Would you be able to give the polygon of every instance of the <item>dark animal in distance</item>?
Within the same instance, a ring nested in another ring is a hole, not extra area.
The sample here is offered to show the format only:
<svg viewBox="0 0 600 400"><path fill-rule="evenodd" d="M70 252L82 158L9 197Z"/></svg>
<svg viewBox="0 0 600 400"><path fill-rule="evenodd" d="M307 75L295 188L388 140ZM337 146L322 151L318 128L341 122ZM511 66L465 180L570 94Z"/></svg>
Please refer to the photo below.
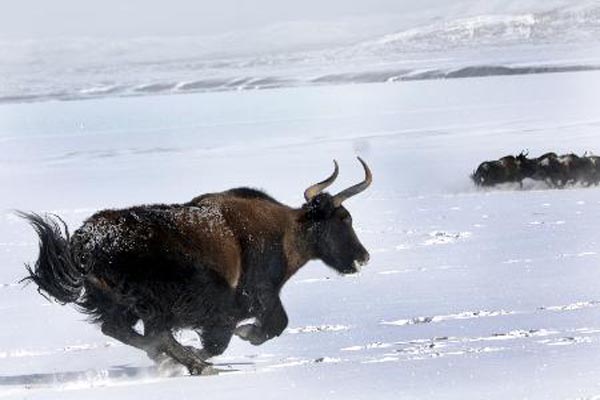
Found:
<svg viewBox="0 0 600 400"><path fill-rule="evenodd" d="M217 193L204 194L184 204L146 205L117 210L104 210L93 215L71 235L60 218L21 213L36 230L40 241L40 254L35 264L27 267L28 279L36 283L40 292L62 303L73 303L100 325L103 333L146 352L152 360L174 362L184 365L192 375L202 373L210 364L206 359L224 352L233 334L256 345L280 335L289 322L279 295L282 286L310 259L319 259L342 275L354 273L369 260L369 254L353 231L351 215L341 203L363 191L371 184L372 175L366 163L359 158L365 170L365 180L334 195L323 192L338 176L338 164L329 178L308 188L304 193L306 202L299 208L292 208L255 189L239 188ZM179 329L193 329L200 334L202 349L181 345L172 334ZM143 321L143 334L133 328L138 321ZM253 317L254 323L239 324Z"/></svg>
<svg viewBox="0 0 600 400"><path fill-rule="evenodd" d="M470 177L477 186L493 186L499 184L513 182L519 182L521 188L523 179L528 178L544 181L549 187L562 188L569 184L580 183L585 186L596 185L600 184L600 157L585 154L581 157L572 153L561 155L551 152L544 154L537 158L529 159L526 153L521 152L517 157L505 156L496 161L484 161Z"/></svg>
<svg viewBox="0 0 600 400"><path fill-rule="evenodd" d="M558 159L562 169L564 178L564 182L560 182L563 186L569 183L575 183L579 182L584 179L584 172L582 168L585 163L584 158L580 158L577 154L570 153L570 154L561 155Z"/></svg>
<svg viewBox="0 0 600 400"><path fill-rule="evenodd" d="M589 161L589 163L588 168L590 172L589 175L589 184L599 185L600 181L600 156L589 155L591 156L586 156Z"/></svg>
<svg viewBox="0 0 600 400"><path fill-rule="evenodd" d="M527 157L526 153L522 152L515 157L511 155L505 156L495 161L486 161L480 164L470 177L477 186L493 186L501 183L512 182L517 182L522 186L523 179L530 177L535 173L535 166Z"/></svg>
<svg viewBox="0 0 600 400"><path fill-rule="evenodd" d="M557 154L553 152L549 152L535 159L538 166L533 178L537 180L542 180L552 187L556 187L565 182L565 177L562 165Z"/></svg>

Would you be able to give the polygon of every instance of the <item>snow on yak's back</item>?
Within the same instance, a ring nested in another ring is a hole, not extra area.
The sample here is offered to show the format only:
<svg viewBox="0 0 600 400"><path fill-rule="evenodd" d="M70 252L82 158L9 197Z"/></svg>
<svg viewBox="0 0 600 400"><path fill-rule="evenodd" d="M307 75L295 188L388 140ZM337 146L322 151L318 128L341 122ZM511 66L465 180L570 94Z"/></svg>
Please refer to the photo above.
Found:
<svg viewBox="0 0 600 400"><path fill-rule="evenodd" d="M210 365L206 360L225 351L233 334L256 345L280 335L287 326L288 318L279 297L281 286L310 259L319 259L342 274L355 273L370 257L354 232L350 213L341 205L345 200L365 190L373 179L367 164L359 158L365 170L365 180L334 195L323 192L338 176L338 165L329 178L308 188L304 193L305 202L298 210L281 204L263 192L254 189L242 188L202 195L185 204L139 206L121 210L104 210L90 217L71 237L52 217L21 213L38 232L40 243L40 256L33 266L27 266L28 279L36 283L40 291L62 303L73 303L101 325L102 332L124 343L143 350L154 360L172 359L184 365L193 374L200 374ZM183 346L175 340L172 332L183 327L199 331L203 349ZM140 320L144 323L143 335L132 328ZM239 325L240 321L255 317L255 323Z"/></svg>

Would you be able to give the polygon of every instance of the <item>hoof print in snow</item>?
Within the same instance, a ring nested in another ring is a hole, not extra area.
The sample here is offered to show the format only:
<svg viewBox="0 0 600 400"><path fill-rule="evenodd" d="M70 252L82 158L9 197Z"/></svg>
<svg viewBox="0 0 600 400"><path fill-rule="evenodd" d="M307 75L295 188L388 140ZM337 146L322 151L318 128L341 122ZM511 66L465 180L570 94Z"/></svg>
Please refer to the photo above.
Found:
<svg viewBox="0 0 600 400"><path fill-rule="evenodd" d="M426 246L437 245L443 245L457 242L457 241L468 238L472 236L472 232L456 232L454 233L450 232L438 231L434 231L429 233L429 238L422 243Z"/></svg>

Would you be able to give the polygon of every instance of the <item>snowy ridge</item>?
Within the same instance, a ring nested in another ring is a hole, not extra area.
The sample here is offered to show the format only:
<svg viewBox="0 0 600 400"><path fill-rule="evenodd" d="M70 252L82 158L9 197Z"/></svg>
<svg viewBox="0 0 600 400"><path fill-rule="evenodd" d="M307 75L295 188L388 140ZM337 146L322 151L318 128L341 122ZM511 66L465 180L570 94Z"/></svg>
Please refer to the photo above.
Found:
<svg viewBox="0 0 600 400"><path fill-rule="evenodd" d="M444 49L467 46L500 45L521 44L525 42L567 42L587 40L596 40L600 34L600 6L596 4L586 4L565 8L560 8L546 11L516 14L498 14L480 15L439 22L402 31L384 36L376 40L367 42L361 45L361 50L378 52L387 51L427 50Z"/></svg>
<svg viewBox="0 0 600 400"><path fill-rule="evenodd" d="M14 41L0 41L0 70L6 79L0 83L0 103L12 103L57 100L72 100L107 97L282 88L302 86L495 76L596 70L600 65L600 7L596 2L588 1L576 5L531 11L493 12L464 16L454 15L447 17L415 16L410 20L385 21L386 34L374 21L360 20L332 23L296 22L263 28L255 32L236 32L207 37L145 37L110 41L89 37ZM368 33L359 34L362 28Z"/></svg>
<svg viewBox="0 0 600 400"><path fill-rule="evenodd" d="M271 89L320 85L334 85L368 83L389 83L407 81L485 77L570 72L579 72L600 70L600 64L578 65L562 65L541 64L537 65L476 65L436 69L421 68L415 69L394 69L354 72L328 73L317 76L235 76L201 79L180 82L174 81L123 84L95 84L90 87L73 87L55 91L23 94L0 95L0 103L18 103L57 100L67 101L93 99L107 97L122 97L137 96L249 90Z"/></svg>

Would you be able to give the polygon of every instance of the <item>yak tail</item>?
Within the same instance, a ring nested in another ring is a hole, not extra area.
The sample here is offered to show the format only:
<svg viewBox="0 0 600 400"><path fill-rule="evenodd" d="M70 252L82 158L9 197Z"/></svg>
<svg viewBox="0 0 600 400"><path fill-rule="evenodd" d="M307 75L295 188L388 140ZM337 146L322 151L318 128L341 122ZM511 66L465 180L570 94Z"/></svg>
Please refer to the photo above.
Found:
<svg viewBox="0 0 600 400"><path fill-rule="evenodd" d="M21 281L32 281L38 285L38 292L45 297L51 296L59 302L64 304L75 302L81 297L83 291L84 275L82 271L74 260L69 246L69 232L67 226L61 218L57 216L53 218L49 216L43 217L37 214L18 212L17 214L28 221L39 236L39 257L33 266L26 264L25 266L29 275Z"/></svg>

